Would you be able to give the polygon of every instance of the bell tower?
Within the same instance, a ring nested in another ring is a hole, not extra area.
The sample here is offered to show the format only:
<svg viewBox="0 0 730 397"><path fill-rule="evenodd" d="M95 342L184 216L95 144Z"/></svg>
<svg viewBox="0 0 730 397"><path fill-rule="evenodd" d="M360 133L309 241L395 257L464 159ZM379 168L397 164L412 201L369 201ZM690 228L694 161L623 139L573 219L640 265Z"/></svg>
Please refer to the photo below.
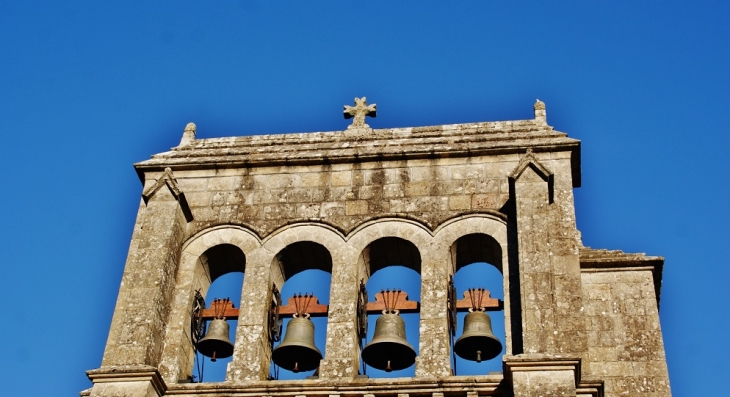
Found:
<svg viewBox="0 0 730 397"><path fill-rule="evenodd" d="M584 247L576 226L573 189L581 186L580 142L548 125L544 102L534 103L534 119L372 130L365 120L376 115L376 106L356 97L354 106L345 106L343 116L353 122L343 131L196 139L196 124L187 124L179 146L134 165L143 184L139 208L108 339L100 367L86 372L93 385L80 395L93 397L230 396L308 397L511 396L671 396L658 313L663 258ZM284 297L281 292L286 281L307 270L319 270L331 276L328 301L305 291ZM388 288L367 292L374 273L398 265L421 278L418 294L403 291L400 278L388 279ZM474 277L466 289L454 282L454 276L473 263L485 264L498 273L497 290L490 291L481 277ZM244 273L240 301L207 295L212 283L231 272ZM196 363L228 359L224 382L201 382ZM455 360L496 363L500 370L460 376ZM300 380L281 380L271 375L273 369L308 374ZM414 375L383 379L374 370L397 373L411 368ZM315 324L317 318L326 319L326 328ZM407 329L417 330L417 337L408 336ZM324 343L316 342L315 335L324 335Z"/></svg>

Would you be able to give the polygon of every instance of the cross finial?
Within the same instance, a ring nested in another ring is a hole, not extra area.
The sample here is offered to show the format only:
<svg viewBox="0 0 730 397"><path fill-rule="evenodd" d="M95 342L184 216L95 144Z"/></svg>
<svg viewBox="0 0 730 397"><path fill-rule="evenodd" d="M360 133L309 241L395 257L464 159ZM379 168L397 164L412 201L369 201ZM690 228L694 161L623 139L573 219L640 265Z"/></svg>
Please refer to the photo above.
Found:
<svg viewBox="0 0 730 397"><path fill-rule="evenodd" d="M367 105L366 97L354 99L355 107L344 105L344 119L354 118L353 122L347 129L366 128L370 128L365 122L365 116L376 117L376 104Z"/></svg>

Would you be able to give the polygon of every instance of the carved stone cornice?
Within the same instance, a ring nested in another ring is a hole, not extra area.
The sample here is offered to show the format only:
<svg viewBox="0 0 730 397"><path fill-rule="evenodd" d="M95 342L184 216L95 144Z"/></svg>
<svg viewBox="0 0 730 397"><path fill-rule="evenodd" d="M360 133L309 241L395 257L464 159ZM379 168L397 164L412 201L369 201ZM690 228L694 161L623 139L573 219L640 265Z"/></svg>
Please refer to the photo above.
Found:
<svg viewBox="0 0 730 397"><path fill-rule="evenodd" d="M657 300L659 306L664 258L659 256L649 256L644 253L626 253L620 250L593 249L589 247L581 247L579 253L581 270L587 272L610 271L635 271L648 270L652 272Z"/></svg>
<svg viewBox="0 0 730 397"><path fill-rule="evenodd" d="M142 196L145 203L148 203L149 201L162 186L167 186L173 196L179 203L187 221L189 222L193 220L193 216L188 203L173 174L171 169L169 167L164 170L162 175L157 179L155 183L143 190Z"/></svg>
<svg viewBox="0 0 730 397"><path fill-rule="evenodd" d="M506 355L503 359L504 372L506 382L512 383L512 374L515 372L546 371L573 371L576 385L580 384L581 368L581 358L577 356L558 355L546 354L521 354L519 355Z"/></svg>
<svg viewBox="0 0 730 397"><path fill-rule="evenodd" d="M94 384L103 383L133 382L148 381L160 397L166 394L167 387L160 374L155 367L144 365L130 365L128 366L115 366L103 367L85 372L87 376Z"/></svg>
<svg viewBox="0 0 730 397"><path fill-rule="evenodd" d="M355 133L348 131L320 132L199 139L160 154L154 155L151 159L134 164L141 179L145 172L158 172L170 167L176 170L215 168L228 168L277 165L299 165L457 157L517 153L524 153L528 147L536 152L553 151L574 151L574 179L579 185L580 175L579 155L580 141L570 138L564 133L556 131L551 127L531 119L525 120L474 123L386 129L367 129L368 133Z"/></svg>

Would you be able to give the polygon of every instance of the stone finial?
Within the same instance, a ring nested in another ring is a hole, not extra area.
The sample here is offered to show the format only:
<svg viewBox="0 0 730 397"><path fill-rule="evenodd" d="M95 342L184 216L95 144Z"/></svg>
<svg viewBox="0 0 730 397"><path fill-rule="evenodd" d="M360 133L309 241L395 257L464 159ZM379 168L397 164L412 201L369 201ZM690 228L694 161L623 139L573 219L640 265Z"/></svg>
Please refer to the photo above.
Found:
<svg viewBox="0 0 730 397"><path fill-rule="evenodd" d="M353 107L345 105L343 113L345 119L355 118L354 119L351 125L347 127L348 129L371 128L365 122L365 116L376 117L376 104L367 105L366 97L354 98L355 106Z"/></svg>
<svg viewBox="0 0 730 397"><path fill-rule="evenodd" d="M196 132L196 125L191 122L186 125L184 130L182 138L178 147L185 146L192 144L195 140Z"/></svg>
<svg viewBox="0 0 730 397"><path fill-rule="evenodd" d="M542 124L546 124L546 108L545 103L541 101L537 98L536 101L534 105L534 114L535 120L542 123Z"/></svg>

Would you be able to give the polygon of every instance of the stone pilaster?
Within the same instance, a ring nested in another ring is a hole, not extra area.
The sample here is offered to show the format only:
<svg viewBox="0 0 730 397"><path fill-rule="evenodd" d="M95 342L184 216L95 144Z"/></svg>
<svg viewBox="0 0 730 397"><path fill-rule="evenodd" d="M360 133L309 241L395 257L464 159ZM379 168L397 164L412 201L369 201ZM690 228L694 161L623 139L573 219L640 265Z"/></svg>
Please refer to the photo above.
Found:
<svg viewBox="0 0 730 397"><path fill-rule="evenodd" d="M430 252L425 252L422 258L421 273L421 299L419 333L419 354L416 360L416 377L439 377L452 375L450 361L450 343L448 317L447 313L448 309L447 301L448 295L449 266L448 249L444 248L437 249L433 245L429 245Z"/></svg>
<svg viewBox="0 0 730 397"><path fill-rule="evenodd" d="M235 381L248 380L265 380L268 376L271 359L271 347L269 339L268 322L269 309L272 299L271 256L266 254L266 250L260 249L253 252L247 262L238 321L235 337L233 358L230 364L226 379Z"/></svg>
<svg viewBox="0 0 730 397"><path fill-rule="evenodd" d="M169 188L161 187L149 197L146 204L142 202L140 206L108 339L102 362L102 367L125 365L149 365L155 367L159 366L170 303L172 299L181 244L184 236L186 217L177 198Z"/></svg>
<svg viewBox="0 0 730 397"><path fill-rule="evenodd" d="M583 354L586 350L585 321L580 312L582 303L578 245L569 175L569 161L551 163L562 172L556 176L538 161L533 153L528 152L511 176L513 197L515 201L522 323L523 353L574 353Z"/></svg>
<svg viewBox="0 0 730 397"><path fill-rule="evenodd" d="M356 258L358 252L352 252L348 254L335 252L333 256L333 265L331 282L327 332L325 353L326 357L322 360L319 371L319 375L321 379L344 378L353 378L358 375L359 357L360 353L357 332L358 325L357 321L357 305L360 281L360 272Z"/></svg>

